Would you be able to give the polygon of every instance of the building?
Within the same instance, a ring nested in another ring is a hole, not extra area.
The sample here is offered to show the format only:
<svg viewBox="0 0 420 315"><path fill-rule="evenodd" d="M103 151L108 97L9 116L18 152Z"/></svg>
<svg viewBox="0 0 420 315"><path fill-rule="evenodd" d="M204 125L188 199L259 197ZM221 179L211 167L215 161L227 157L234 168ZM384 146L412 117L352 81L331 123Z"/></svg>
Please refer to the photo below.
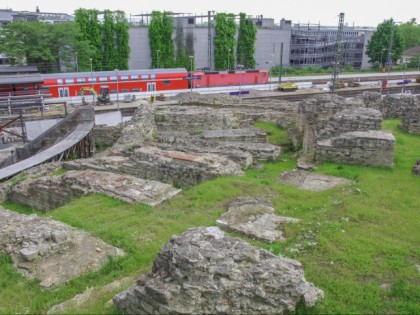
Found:
<svg viewBox="0 0 420 315"><path fill-rule="evenodd" d="M28 22L38 21L48 23L52 23L52 24L65 22L74 21L74 16L64 13L57 13L41 12L37 6L35 12L27 11L14 11L11 9L0 9L0 25L9 23L13 22L24 21L30 21Z"/></svg>
<svg viewBox="0 0 420 315"><path fill-rule="evenodd" d="M336 49L336 44L338 31L338 27L330 27L318 25L304 24L294 24L291 33L290 58L290 66L301 68L311 66L326 68L333 67ZM367 43L374 29L351 27L345 26L343 30L343 54L341 58L341 66L349 65L356 69L363 69L369 67L365 53Z"/></svg>

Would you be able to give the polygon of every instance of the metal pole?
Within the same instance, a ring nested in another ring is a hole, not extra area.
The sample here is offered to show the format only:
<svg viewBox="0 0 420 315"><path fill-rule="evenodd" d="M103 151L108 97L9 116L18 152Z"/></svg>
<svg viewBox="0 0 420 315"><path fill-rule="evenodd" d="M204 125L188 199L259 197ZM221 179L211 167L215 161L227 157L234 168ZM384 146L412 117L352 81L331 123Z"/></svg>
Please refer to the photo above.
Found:
<svg viewBox="0 0 420 315"><path fill-rule="evenodd" d="M332 85L331 89L331 93L334 93L335 91L336 86L338 82L338 74L340 70L341 57L342 51L342 39L343 35L344 19L344 13L340 13L339 18L339 22L336 41L336 46L335 59L333 73Z"/></svg>
<svg viewBox="0 0 420 315"><path fill-rule="evenodd" d="M402 89L401 93L403 94L405 90L406 73L407 64L406 62L405 64L404 71L404 75L403 80Z"/></svg>
<svg viewBox="0 0 420 315"><path fill-rule="evenodd" d="M388 50L388 56L387 60L388 68L388 75L387 77L389 83L390 70L392 62L391 58L392 52L393 40L395 28L395 25L393 21L392 20L393 25L392 23L391 29L391 33Z"/></svg>
<svg viewBox="0 0 420 315"><path fill-rule="evenodd" d="M120 111L119 95L119 86L118 73L118 69L115 69L116 75L117 93L117 101L118 111Z"/></svg>
<svg viewBox="0 0 420 315"><path fill-rule="evenodd" d="M77 73L79 69L78 68L78 52L74 53L76 54L76 71Z"/></svg>
<svg viewBox="0 0 420 315"><path fill-rule="evenodd" d="M191 64L190 81L190 88L192 93L193 87L193 81L194 83L193 78L193 57L195 56L189 56Z"/></svg>
<svg viewBox="0 0 420 315"><path fill-rule="evenodd" d="M92 62L92 58L90 58L90 62L91 78L91 86L92 90L94 90L93 79L93 71ZM94 93L92 93L92 105L94 105Z"/></svg>
<svg viewBox="0 0 420 315"><path fill-rule="evenodd" d="M282 75L282 68L283 52L283 42L281 42L280 49L280 55L279 72L279 84L281 83Z"/></svg>

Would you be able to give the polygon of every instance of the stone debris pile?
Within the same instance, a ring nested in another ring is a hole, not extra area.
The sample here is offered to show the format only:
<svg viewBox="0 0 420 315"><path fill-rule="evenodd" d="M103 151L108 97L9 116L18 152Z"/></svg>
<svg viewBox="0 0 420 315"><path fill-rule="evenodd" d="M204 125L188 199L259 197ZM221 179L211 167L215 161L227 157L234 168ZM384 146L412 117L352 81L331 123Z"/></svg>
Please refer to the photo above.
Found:
<svg viewBox="0 0 420 315"><path fill-rule="evenodd" d="M275 214L275 210L272 204L269 200L262 198L248 198L238 197L229 204L228 212L224 213L216 222L219 227L224 230L237 232L245 235L250 238L266 242L284 241L286 239L284 233L283 228L284 224L291 223L298 223L300 220L292 218L280 216Z"/></svg>
<svg viewBox="0 0 420 315"><path fill-rule="evenodd" d="M64 205L74 199L90 193L95 193L106 194L112 197L131 203L144 203L152 206L156 206L165 200L174 196L181 191L170 185L154 181L149 181L129 175L122 175L114 173L91 170L83 170L81 171L70 171L60 176L46 176L38 178L26 180L10 188L8 195L8 200L25 205L40 210L48 211Z"/></svg>
<svg viewBox="0 0 420 315"><path fill-rule="evenodd" d="M281 314L295 312L298 302L302 301L308 306L313 306L318 299L323 298L323 292L305 280L301 264L295 260L279 257L265 250L253 246L239 239L230 237L217 227L201 227L190 229L178 236L174 236L160 251L153 264L152 271L138 280L137 284L117 295L113 299L114 304L119 311L129 314Z"/></svg>
<svg viewBox="0 0 420 315"><path fill-rule="evenodd" d="M0 207L0 250L10 255L14 265L25 277L38 279L41 285L47 287L60 285L82 274L98 269L107 262L110 256L119 256L124 255L123 251L107 244L85 232L78 230L60 222L47 218L43 218L36 215L25 215L6 210Z"/></svg>

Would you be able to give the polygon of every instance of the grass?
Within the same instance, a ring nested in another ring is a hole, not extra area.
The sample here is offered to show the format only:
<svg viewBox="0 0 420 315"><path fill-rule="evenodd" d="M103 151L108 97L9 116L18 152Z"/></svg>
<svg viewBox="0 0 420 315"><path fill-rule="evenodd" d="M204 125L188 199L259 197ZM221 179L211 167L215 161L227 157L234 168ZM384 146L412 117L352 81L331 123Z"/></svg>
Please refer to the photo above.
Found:
<svg viewBox="0 0 420 315"><path fill-rule="evenodd" d="M287 242L268 244L247 240L254 245L262 247L277 255L296 259L303 264L306 279L325 291L325 298L309 310L300 304L297 313L302 314L365 314L369 313L388 314L420 314L420 274L414 265L420 265L420 222L419 218L420 200L420 178L411 175L411 169L416 159L420 158L420 137L407 134L397 128L398 120L384 121L383 129L392 130L396 138L395 165L392 169L342 165L331 163L323 164L317 172L349 178L355 182L350 186L338 188L324 192L311 192L278 183L276 179L282 171L295 168L296 159L289 153L283 153L277 162L265 163L262 170L248 169L245 177L221 177L185 190L179 195L157 208L153 208L143 205L130 205L102 195L90 195L45 214L12 203L5 203L4 207L23 213L36 213L49 216L73 226L93 233L109 243L126 251L127 256L110 262L99 271L82 276L58 288L48 289L40 287L36 281L25 279L15 271L8 256L0 254L0 313L45 313L52 305L63 302L90 287L100 287L117 279L149 270L160 248L172 235L181 233L190 227L214 225L217 218L225 211L230 200L238 196L265 196L272 199L278 214L300 218L302 223L286 225ZM96 298L75 309L71 309L71 313L116 313L112 306L106 303L116 291L100 298ZM266 124L257 124L271 133L270 141L281 144L285 140L284 132Z"/></svg>

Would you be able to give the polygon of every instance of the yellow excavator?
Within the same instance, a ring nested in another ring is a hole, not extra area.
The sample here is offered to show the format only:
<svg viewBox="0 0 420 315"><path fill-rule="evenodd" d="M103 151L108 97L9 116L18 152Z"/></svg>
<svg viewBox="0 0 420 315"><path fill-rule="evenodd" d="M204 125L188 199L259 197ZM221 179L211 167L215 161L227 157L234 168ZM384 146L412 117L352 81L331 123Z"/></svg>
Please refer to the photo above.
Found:
<svg viewBox="0 0 420 315"><path fill-rule="evenodd" d="M95 96L96 101L96 105L104 105L108 104L111 105L113 104L110 99L109 88L108 86L100 86L100 92L98 96L98 94L93 88L89 87L85 87L81 88L80 93L80 94L82 98L82 102L83 106L88 104L85 99L86 93L87 91Z"/></svg>

